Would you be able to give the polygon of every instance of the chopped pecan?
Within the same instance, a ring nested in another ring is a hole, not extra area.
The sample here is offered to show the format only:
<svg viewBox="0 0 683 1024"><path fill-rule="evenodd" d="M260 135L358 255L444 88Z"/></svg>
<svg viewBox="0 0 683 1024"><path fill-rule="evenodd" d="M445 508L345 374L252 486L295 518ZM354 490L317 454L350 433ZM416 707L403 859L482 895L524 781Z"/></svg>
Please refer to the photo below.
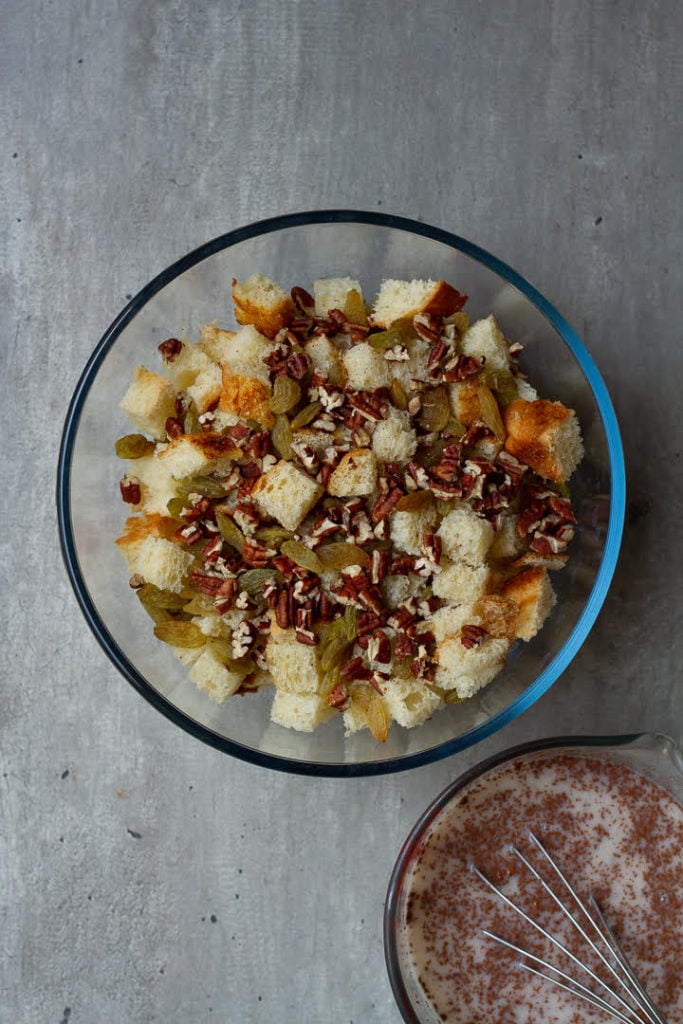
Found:
<svg viewBox="0 0 683 1024"><path fill-rule="evenodd" d="M311 359L306 353L300 352L294 352L288 358L286 362L287 372L293 379L298 381L303 379L306 375L311 364Z"/></svg>
<svg viewBox="0 0 683 1024"><path fill-rule="evenodd" d="M391 554L389 550L385 549L376 549L372 551L371 559L370 576L372 584L377 584L388 575L391 561Z"/></svg>
<svg viewBox="0 0 683 1024"><path fill-rule="evenodd" d="M349 405L353 407L362 416L371 421L379 421L386 415L387 409L386 401L383 400L375 394L361 391L354 394L349 395L347 399Z"/></svg>
<svg viewBox="0 0 683 1024"><path fill-rule="evenodd" d="M369 680L371 673L361 656L357 656L347 663L340 671L340 676L345 680Z"/></svg>
<svg viewBox="0 0 683 1024"><path fill-rule="evenodd" d="M141 499L141 487L140 482L137 477L127 475L126 473L120 482L120 491L123 501L132 505L136 505L140 503Z"/></svg>
<svg viewBox="0 0 683 1024"><path fill-rule="evenodd" d="M430 379L438 379L441 375L440 364L450 351L448 344L442 338L438 338L430 351L427 363Z"/></svg>
<svg viewBox="0 0 683 1024"><path fill-rule="evenodd" d="M232 589L234 593L235 581L231 579L225 580L218 576L209 575L198 569L192 569L190 580L191 585L203 593L214 597L222 593L221 589L225 583L232 584Z"/></svg>
<svg viewBox="0 0 683 1024"><path fill-rule="evenodd" d="M464 380L479 373L485 362L484 356L478 359L474 357L460 354L445 364L442 378L445 383L452 383Z"/></svg>
<svg viewBox="0 0 683 1024"><path fill-rule="evenodd" d="M371 520L376 523L388 517L403 496L402 489L395 487L386 493L379 495L371 511Z"/></svg>
<svg viewBox="0 0 683 1024"><path fill-rule="evenodd" d="M327 699L327 703L332 707L340 711L344 710L348 699L348 693L344 685L338 681L332 689Z"/></svg>
<svg viewBox="0 0 683 1024"><path fill-rule="evenodd" d="M169 338L158 345L158 349L165 363L170 363L179 355L183 348L183 344L181 340L177 338Z"/></svg>
<svg viewBox="0 0 683 1024"><path fill-rule="evenodd" d="M443 328L443 318L434 314L426 313L417 313L413 319L413 325L416 332L423 339L430 342L437 342L441 335Z"/></svg>
<svg viewBox="0 0 683 1024"><path fill-rule="evenodd" d="M290 292L291 297L298 311L305 315L313 311L315 304L313 297L303 288L295 285Z"/></svg>
<svg viewBox="0 0 683 1024"><path fill-rule="evenodd" d="M267 430L253 432L244 446L244 451L250 455L254 459L262 458L270 452L271 442L271 433Z"/></svg>
<svg viewBox="0 0 683 1024"><path fill-rule="evenodd" d="M214 536L207 544L204 548L202 553L202 557L207 563L215 562L222 552L223 542L222 537L218 536Z"/></svg>
<svg viewBox="0 0 683 1024"><path fill-rule="evenodd" d="M394 659L401 660L408 657L412 657L415 651L416 645L414 640L409 637L404 633L399 633L395 640L394 649Z"/></svg>
<svg viewBox="0 0 683 1024"><path fill-rule="evenodd" d="M234 631L232 635L232 656L236 661L244 657L254 645L259 636L256 627L248 619L243 619Z"/></svg>
<svg viewBox="0 0 683 1024"><path fill-rule="evenodd" d="M467 649L471 649L479 645L487 638L488 634L487 630L482 627L472 624L464 624L461 629L460 638L461 642Z"/></svg>
<svg viewBox="0 0 683 1024"><path fill-rule="evenodd" d="M357 623L358 637L362 638L370 635L377 629L383 625L383 615L379 615L368 611L363 611L358 616Z"/></svg>
<svg viewBox="0 0 683 1024"><path fill-rule="evenodd" d="M275 611L276 623L280 628L285 629L289 627L290 623L290 593L287 587L279 591Z"/></svg>
<svg viewBox="0 0 683 1024"><path fill-rule="evenodd" d="M400 555L392 559L389 572L392 575L406 576L415 571L416 558L410 555Z"/></svg>
<svg viewBox="0 0 683 1024"><path fill-rule="evenodd" d="M437 534L431 533L425 533L423 536L423 546L431 561L439 566L442 553L442 543L441 539Z"/></svg>
<svg viewBox="0 0 683 1024"><path fill-rule="evenodd" d="M247 537L242 550L242 558L246 565L256 568L260 568L265 567L270 559L277 555L277 551L259 544Z"/></svg>
<svg viewBox="0 0 683 1024"><path fill-rule="evenodd" d="M470 447L483 440L495 440L496 435L487 424L479 420L475 420L469 427L460 440L461 444L466 447Z"/></svg>
<svg viewBox="0 0 683 1024"><path fill-rule="evenodd" d="M377 629L370 635L367 651L368 661L382 665L391 663L391 645L388 635L381 629Z"/></svg>

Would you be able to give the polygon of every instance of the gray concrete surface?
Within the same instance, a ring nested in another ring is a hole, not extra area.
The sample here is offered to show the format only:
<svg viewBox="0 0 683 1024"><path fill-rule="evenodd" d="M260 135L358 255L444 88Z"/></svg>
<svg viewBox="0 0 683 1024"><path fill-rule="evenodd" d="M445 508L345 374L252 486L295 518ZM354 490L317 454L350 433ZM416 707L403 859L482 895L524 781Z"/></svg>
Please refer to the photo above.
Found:
<svg viewBox="0 0 683 1024"><path fill-rule="evenodd" d="M513 742L552 733L664 729L682 739L680 595L681 557L681 64L683 9L675 0L514 0L510 2L240 2L4 0L0 41L2 261L2 498L3 630L0 762L0 1020L5 1024L169 1024L203 1022L386 1024L398 1021L382 962L381 915L389 869L406 832L428 800L463 767ZM350 782L289 777L233 761L178 731L118 677L84 624L59 559L53 495L57 446L69 396L99 336L131 294L171 261L211 236L274 213L337 205L391 211L452 229L491 250L525 274L579 330L605 376L623 429L629 479L628 523L615 582L593 633L563 679L514 725L461 757L399 776Z"/></svg>

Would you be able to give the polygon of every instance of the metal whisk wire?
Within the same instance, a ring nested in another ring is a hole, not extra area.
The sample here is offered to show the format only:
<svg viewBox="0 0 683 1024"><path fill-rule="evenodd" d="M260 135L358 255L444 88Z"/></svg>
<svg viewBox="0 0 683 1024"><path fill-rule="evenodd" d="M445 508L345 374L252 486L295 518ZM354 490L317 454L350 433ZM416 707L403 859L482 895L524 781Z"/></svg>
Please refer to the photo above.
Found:
<svg viewBox="0 0 683 1024"><path fill-rule="evenodd" d="M562 953L619 1005L609 1002L599 994L548 961L485 929L484 935L501 945L514 951L524 958L519 965L526 971L543 979L599 1008L624 1024L667 1024L639 982L629 961L592 895L590 899L594 914L593 917L567 878L537 837L530 831L529 838L565 888L571 898L571 902L579 911L596 938L591 938L586 929L530 861L516 846L512 846L513 852L551 898L599 959L616 983L614 987L608 984L585 963L512 900L473 864L473 871L497 896ZM531 963L537 964L545 970L534 968Z"/></svg>

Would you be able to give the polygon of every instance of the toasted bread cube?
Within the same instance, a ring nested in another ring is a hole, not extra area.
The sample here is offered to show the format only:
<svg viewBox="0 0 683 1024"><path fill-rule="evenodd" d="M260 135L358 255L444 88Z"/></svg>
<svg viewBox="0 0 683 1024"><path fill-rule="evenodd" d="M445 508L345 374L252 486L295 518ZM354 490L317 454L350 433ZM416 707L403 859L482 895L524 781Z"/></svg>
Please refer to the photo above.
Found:
<svg viewBox="0 0 683 1024"><path fill-rule="evenodd" d="M123 533L115 542L123 553L137 545L148 537L161 537L165 539L172 539L178 531L178 521L169 516L157 513L147 513L142 515L137 515L127 518Z"/></svg>
<svg viewBox="0 0 683 1024"><path fill-rule="evenodd" d="M158 457L174 478L179 479L192 476L202 476L229 472L233 458L242 454L228 437L211 432L182 435L172 439L166 448L158 452Z"/></svg>
<svg viewBox="0 0 683 1024"><path fill-rule="evenodd" d="M292 531L296 529L324 492L323 488L303 471L289 462L282 460L268 472L259 478L253 491L252 496L261 512L278 520L284 528Z"/></svg>
<svg viewBox="0 0 683 1024"><path fill-rule="evenodd" d="M391 515L390 537L394 545L404 552L413 555L420 555L424 554L423 543L424 533L430 533L437 520L437 512L433 505L417 511L394 511Z"/></svg>
<svg viewBox="0 0 683 1024"><path fill-rule="evenodd" d="M493 542L489 551L490 558L497 560L516 558L524 551L527 545L527 541L519 535L517 528L519 516L509 512L504 514L494 535Z"/></svg>
<svg viewBox="0 0 683 1024"><path fill-rule="evenodd" d="M504 409L504 421L508 436L505 443L506 450L544 477L561 483L567 481L583 457L583 448L579 424L574 412L560 403L542 399L530 402L515 400Z"/></svg>
<svg viewBox="0 0 683 1024"><path fill-rule="evenodd" d="M125 557L131 574L139 574L145 581L161 589L177 593L182 589L186 577L192 564L194 556L178 544L158 536L148 536L137 544L118 544Z"/></svg>
<svg viewBox="0 0 683 1024"><path fill-rule="evenodd" d="M200 372L191 385L187 386L187 395L193 401L198 413L202 414L217 403L222 392L222 371L219 365L211 363L208 368Z"/></svg>
<svg viewBox="0 0 683 1024"><path fill-rule="evenodd" d="M176 391L185 390L196 381L199 375L211 369L214 364L207 354L198 346L184 341L181 351L169 362L164 362L164 370Z"/></svg>
<svg viewBox="0 0 683 1024"><path fill-rule="evenodd" d="M275 696L271 709L271 719L274 723L303 732L311 732L319 725L333 716L335 712L318 694L310 693L293 693L282 690L276 690Z"/></svg>
<svg viewBox="0 0 683 1024"><path fill-rule="evenodd" d="M435 677L435 684L443 689L450 691L454 690L460 698L465 699L472 696L491 681L503 667L510 644L507 640L492 638L485 640L477 646L467 649L458 636L444 640L437 649L438 661Z"/></svg>
<svg viewBox="0 0 683 1024"><path fill-rule="evenodd" d="M138 430L157 439L166 438L166 422L169 417L175 416L175 402L176 394L170 382L166 378L139 365L135 370L133 380L120 403L120 408L126 413L133 424Z"/></svg>
<svg viewBox="0 0 683 1024"><path fill-rule="evenodd" d="M220 328L215 323L202 325L200 335L200 339L197 343L197 348L201 349L212 361L219 364L228 361L228 356L232 340L235 336L236 332Z"/></svg>
<svg viewBox="0 0 683 1024"><path fill-rule="evenodd" d="M461 339L461 350L463 354L477 358L484 357L486 370L508 370L510 365L509 346L493 315L477 321L466 330Z"/></svg>
<svg viewBox="0 0 683 1024"><path fill-rule="evenodd" d="M224 412L232 414L240 418L256 420L264 429L271 429L274 424L274 418L269 405L271 394L270 386L257 378L243 375L233 375L228 365L223 365L223 385L219 403L220 409Z"/></svg>
<svg viewBox="0 0 683 1024"><path fill-rule="evenodd" d="M237 323L245 325L252 325L262 334L271 339L296 316L296 309L290 296L274 282L260 274L254 274L241 284L234 278L232 284L232 295Z"/></svg>
<svg viewBox="0 0 683 1024"><path fill-rule="evenodd" d="M350 322L366 324L367 320L361 286L358 281L349 277L339 278L317 279L314 283L313 289L315 302L315 308L314 312L316 316L326 318L332 309L340 309Z"/></svg>
<svg viewBox="0 0 683 1024"><path fill-rule="evenodd" d="M372 448L376 458L382 461L407 461L411 459L417 449L417 438L408 413L397 409L392 406L386 418L377 423L372 438Z"/></svg>
<svg viewBox="0 0 683 1024"><path fill-rule="evenodd" d="M266 660L276 688L290 693L301 694L317 693L320 687L321 677L316 648L296 641L294 629L286 629L277 637L271 635L266 646Z"/></svg>
<svg viewBox="0 0 683 1024"><path fill-rule="evenodd" d="M403 281L388 279L383 281L372 310L372 319L374 323L386 328L397 320L414 317L418 312L430 313L440 316L447 317L462 309L467 297L462 295L454 288L443 281L421 280Z"/></svg>
<svg viewBox="0 0 683 1024"><path fill-rule="evenodd" d="M476 514L467 503L463 503L445 515L436 534L441 538L443 554L453 561L463 561L474 567L486 562L487 554L494 540L494 530L489 522Z"/></svg>
<svg viewBox="0 0 683 1024"><path fill-rule="evenodd" d="M337 497L360 496L372 494L375 490L377 475L375 457L372 451L367 448L356 448L345 454L330 477L327 488L329 494Z"/></svg>
<svg viewBox="0 0 683 1024"><path fill-rule="evenodd" d="M420 680L410 676L394 676L384 684L384 705L391 718L404 728L411 728L421 724L429 718L442 703L441 697Z"/></svg>
<svg viewBox="0 0 683 1024"><path fill-rule="evenodd" d="M263 360L273 351L273 342L258 331L251 325L246 325L235 334L227 348L226 356L222 361L228 366L230 375L239 375L254 378L268 385L270 384L269 369Z"/></svg>
<svg viewBox="0 0 683 1024"><path fill-rule="evenodd" d="M206 693L213 702L221 704L236 692L245 677L245 671L241 669L237 671L229 668L217 657L211 646L206 646L192 667L189 673L189 678L197 685L198 689Z"/></svg>
<svg viewBox="0 0 683 1024"><path fill-rule="evenodd" d="M347 381L347 386L355 389L372 391L381 386L387 386L389 382L388 364L383 355L374 349L366 342L362 342L350 349L343 355L342 359Z"/></svg>
<svg viewBox="0 0 683 1024"><path fill-rule="evenodd" d="M342 364L340 354L334 343L324 334L309 340L304 347L306 354L311 358L313 366L327 377L331 384L340 384L342 380Z"/></svg>
<svg viewBox="0 0 683 1024"><path fill-rule="evenodd" d="M515 601L499 594L487 594L476 601L474 606L481 620L480 624L491 637L512 641L516 638L519 615L519 608Z"/></svg>
<svg viewBox="0 0 683 1024"><path fill-rule="evenodd" d="M455 562L449 565L444 564L442 571L434 576L432 587L434 595L450 603L458 603L473 600L485 594L489 581L490 571L487 565L473 567L464 562Z"/></svg>
<svg viewBox="0 0 683 1024"><path fill-rule="evenodd" d="M546 570L540 567L531 567L523 570L503 585L501 595L514 601L519 608L519 618L517 624L516 636L528 641L537 634L557 600Z"/></svg>
<svg viewBox="0 0 683 1024"><path fill-rule="evenodd" d="M129 474L135 476L139 480L141 489L141 501L138 507L146 513L157 513L163 516L167 514L167 506L169 501L176 496L176 487L174 479L166 465L153 453L134 460L128 460Z"/></svg>

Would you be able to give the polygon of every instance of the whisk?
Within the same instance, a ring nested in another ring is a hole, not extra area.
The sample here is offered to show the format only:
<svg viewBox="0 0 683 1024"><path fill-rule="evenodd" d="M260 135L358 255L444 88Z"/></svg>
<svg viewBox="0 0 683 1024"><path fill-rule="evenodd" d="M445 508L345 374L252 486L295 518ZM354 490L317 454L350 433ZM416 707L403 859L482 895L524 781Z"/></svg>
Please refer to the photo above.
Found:
<svg viewBox="0 0 683 1024"><path fill-rule="evenodd" d="M505 904L516 911L522 918L568 958L578 970L593 981L592 989L552 963L485 929L484 936L521 955L520 967L529 973L537 976L577 996L625 1024L667 1024L638 980L628 959L593 896L590 897L590 910L580 898L558 865L535 835L530 831L529 839L566 891L564 902L525 854L513 845L511 849L521 862L552 899L604 966L610 977L609 983L601 978L596 972L529 915L492 882L473 864L473 871ZM576 915L569 909L572 905L580 912Z"/></svg>

